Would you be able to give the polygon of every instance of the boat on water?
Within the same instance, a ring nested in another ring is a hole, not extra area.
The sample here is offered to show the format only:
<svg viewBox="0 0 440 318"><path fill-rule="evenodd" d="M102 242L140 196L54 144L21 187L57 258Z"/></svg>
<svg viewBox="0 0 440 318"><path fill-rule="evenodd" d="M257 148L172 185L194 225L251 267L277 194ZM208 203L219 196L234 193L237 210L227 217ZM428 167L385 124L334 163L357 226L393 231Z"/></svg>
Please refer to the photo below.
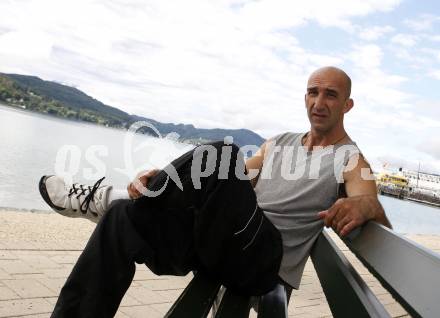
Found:
<svg viewBox="0 0 440 318"><path fill-rule="evenodd" d="M376 184L378 193L397 197L403 199L408 196L408 195L411 190L409 186L409 180L404 176L389 172L383 172L379 173L376 179Z"/></svg>
<svg viewBox="0 0 440 318"><path fill-rule="evenodd" d="M408 177L401 173L395 173L386 171L380 173L376 176L376 180L377 192L382 195L386 195L396 197L396 198L409 200L433 206L440 207L440 197L437 192L431 190L418 187L413 183L411 181Z"/></svg>

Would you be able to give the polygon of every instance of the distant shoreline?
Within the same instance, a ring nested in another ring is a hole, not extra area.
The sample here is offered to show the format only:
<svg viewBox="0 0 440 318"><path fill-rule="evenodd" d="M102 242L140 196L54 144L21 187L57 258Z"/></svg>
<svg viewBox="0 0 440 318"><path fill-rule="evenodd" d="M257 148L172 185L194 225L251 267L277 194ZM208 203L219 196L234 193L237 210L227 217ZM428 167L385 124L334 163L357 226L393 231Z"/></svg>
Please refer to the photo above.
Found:
<svg viewBox="0 0 440 318"><path fill-rule="evenodd" d="M108 129L125 133L129 130L123 127L119 127L107 126L92 122L83 121L70 118L57 116L46 113L39 112L31 109L23 108L22 107L9 104L7 104L3 101L0 101L0 107L16 112L24 114L31 114L40 117L44 119L49 119L64 122L72 123L86 126L96 128ZM197 145L196 140L191 138L187 139L177 140L175 142L185 145ZM136 132L137 134L151 138L161 139L158 136ZM210 142L210 140L206 140L206 142ZM144 121L149 122L148 119Z"/></svg>
<svg viewBox="0 0 440 318"><path fill-rule="evenodd" d="M106 129L110 129L118 131L126 132L127 129L119 127L120 128L109 126L101 125L96 123L79 120L71 119L72 118L61 117L28 109L20 108L22 107L7 104L6 105L4 101L0 101L0 106L20 113L29 114L35 115L47 119L51 119L59 121L68 122L83 125L101 128ZM154 136L146 135L150 137L157 138Z"/></svg>
<svg viewBox="0 0 440 318"><path fill-rule="evenodd" d="M406 201L410 203L413 203L429 207L436 208L440 209L440 205L435 203L432 203L427 201L423 201L405 197L406 198L401 199L393 195L388 194L386 193L382 194L378 193L378 196L384 196L382 197L392 198L396 200L402 201Z"/></svg>

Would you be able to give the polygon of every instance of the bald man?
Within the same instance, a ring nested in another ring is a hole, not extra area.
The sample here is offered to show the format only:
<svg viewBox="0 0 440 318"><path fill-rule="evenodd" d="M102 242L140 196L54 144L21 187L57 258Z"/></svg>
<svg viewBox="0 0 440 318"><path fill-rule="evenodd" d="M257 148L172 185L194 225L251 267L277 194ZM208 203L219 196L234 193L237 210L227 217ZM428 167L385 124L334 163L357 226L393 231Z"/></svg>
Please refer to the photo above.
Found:
<svg viewBox="0 0 440 318"><path fill-rule="evenodd" d="M141 196L142 189L131 183L125 195L133 200L110 201L112 188L98 184L93 187L66 186L58 177L43 177L40 183L40 190L44 199L58 213L68 216L83 216L99 223L61 292L52 317L79 316L90 314L105 317L114 315L122 298L134 275L134 262L144 263L156 274L184 275L191 270L200 270L216 277L227 287L252 295L258 295L268 291L278 282L284 283L289 296L292 289L299 287L304 267L314 242L324 226L331 227L342 237L370 219L391 227L377 197L375 183L371 176L371 169L358 147L350 138L344 128L344 117L354 106L351 96L351 80L345 72L335 67L324 67L313 72L308 78L305 105L310 123L310 131L300 133L287 132L268 139L255 155L242 164L242 154L236 146L218 143L198 147L170 163L184 184L182 190L167 180L167 169L147 173L136 182L150 190L165 187L165 191L156 197ZM206 170L194 178L194 162L200 163ZM244 179L237 173L245 169ZM199 180L199 187L195 185L195 179Z"/></svg>
<svg viewBox="0 0 440 318"><path fill-rule="evenodd" d="M310 123L310 131L303 133L284 133L269 139L261 147L255 156L247 160L246 165L249 171L256 172L251 180L256 192L259 206L264 210L267 217L281 233L283 240L283 258L279 274L282 279L295 289L299 287L301 276L311 248L323 226L332 227L340 236L345 236L355 228L370 220L378 222L388 227L392 227L377 197L376 187L370 167L357 146L351 139L344 128L344 116L353 108L354 103L350 96L351 92L351 79L344 71L335 67L324 67L313 72L308 79L305 97L305 105ZM299 171L303 173L290 174L290 170Z"/></svg>

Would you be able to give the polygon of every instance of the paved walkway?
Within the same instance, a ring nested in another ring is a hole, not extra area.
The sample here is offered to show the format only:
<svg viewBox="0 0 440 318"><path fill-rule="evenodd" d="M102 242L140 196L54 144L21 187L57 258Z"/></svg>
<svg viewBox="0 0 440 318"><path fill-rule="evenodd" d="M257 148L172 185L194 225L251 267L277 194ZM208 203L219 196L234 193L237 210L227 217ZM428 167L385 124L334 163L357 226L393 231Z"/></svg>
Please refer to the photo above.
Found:
<svg viewBox="0 0 440 318"><path fill-rule="evenodd" d="M93 223L80 219L68 219L52 213L37 213L10 211L0 211L0 317L48 317L56 301L59 291L94 227ZM144 266L138 266L134 280L121 304L117 317L162 317L190 280L190 275L186 277L155 276ZM312 265L308 263L303 278L300 290L293 292L289 314L293 317L332 317ZM347 251L349 258L384 304L393 317L406 317L406 313L380 285ZM421 244L440 252L440 237L419 235L410 237Z"/></svg>

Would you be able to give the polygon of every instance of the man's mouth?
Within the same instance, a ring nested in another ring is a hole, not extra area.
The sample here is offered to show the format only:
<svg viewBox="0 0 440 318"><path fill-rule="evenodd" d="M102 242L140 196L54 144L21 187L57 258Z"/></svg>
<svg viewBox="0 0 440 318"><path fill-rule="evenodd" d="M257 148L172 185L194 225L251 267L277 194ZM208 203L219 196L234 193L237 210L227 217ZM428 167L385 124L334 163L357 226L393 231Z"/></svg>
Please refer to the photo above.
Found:
<svg viewBox="0 0 440 318"><path fill-rule="evenodd" d="M328 116L324 114L322 114L312 113L312 116L320 118L324 118Z"/></svg>

